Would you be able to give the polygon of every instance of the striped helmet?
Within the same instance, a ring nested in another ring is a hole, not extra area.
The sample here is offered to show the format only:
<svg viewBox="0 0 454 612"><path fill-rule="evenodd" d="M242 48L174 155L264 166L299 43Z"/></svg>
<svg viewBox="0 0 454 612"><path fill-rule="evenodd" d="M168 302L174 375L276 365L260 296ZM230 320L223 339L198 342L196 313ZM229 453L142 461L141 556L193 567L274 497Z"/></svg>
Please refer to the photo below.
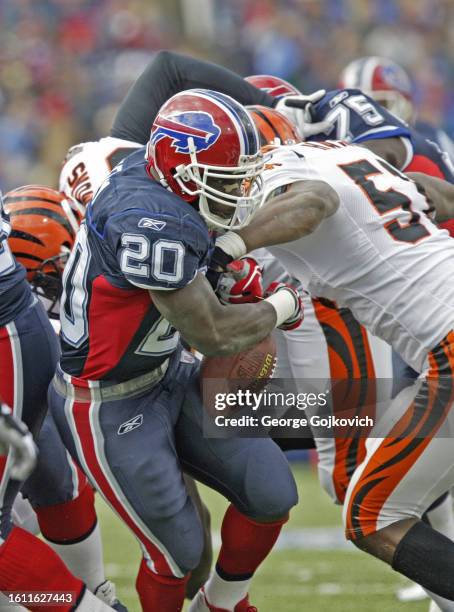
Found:
<svg viewBox="0 0 454 612"><path fill-rule="evenodd" d="M295 125L284 115L280 112L274 109L259 105L249 106L247 108L257 128L261 141L261 146L272 145L292 145L303 141Z"/></svg>
<svg viewBox="0 0 454 612"><path fill-rule="evenodd" d="M189 202L198 204L198 210L209 226L217 229L238 228L245 225L261 202L263 195L263 183L261 176L264 166L258 133L250 115L244 107L229 96L211 90L193 89L177 93L163 105L154 120L147 150L150 171L155 170L164 186Z"/></svg>
<svg viewBox="0 0 454 612"><path fill-rule="evenodd" d="M273 97L278 99L288 95L301 95L301 93L298 89L282 78L270 75L252 75L244 78L244 80L255 86L255 87L264 91Z"/></svg>
<svg viewBox="0 0 454 612"><path fill-rule="evenodd" d="M368 56L353 61L345 67L340 76L340 88L359 89L377 101L394 114L401 119L408 122L414 118L414 107L412 101L412 85L410 77L402 67L393 61L385 58L374 56Z"/></svg>
<svg viewBox="0 0 454 612"><path fill-rule="evenodd" d="M10 219L11 231L8 242L17 260L26 268L27 278L36 292L55 303L61 294L61 274L75 239L79 224L79 218L73 210L64 195L53 189L39 185L27 185L8 192L4 197L4 208Z"/></svg>

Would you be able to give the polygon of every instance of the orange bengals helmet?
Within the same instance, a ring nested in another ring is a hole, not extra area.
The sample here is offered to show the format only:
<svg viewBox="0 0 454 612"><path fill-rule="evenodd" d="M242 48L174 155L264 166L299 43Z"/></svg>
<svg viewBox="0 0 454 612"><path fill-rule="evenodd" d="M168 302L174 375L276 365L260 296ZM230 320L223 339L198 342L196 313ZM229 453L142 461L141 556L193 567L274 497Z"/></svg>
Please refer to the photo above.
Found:
<svg viewBox="0 0 454 612"><path fill-rule="evenodd" d="M27 278L36 293L52 302L48 312L52 310L61 294L61 275L74 241L80 221L63 194L53 189L39 185L27 185L8 192L4 197L5 212L10 216L11 230L8 242L16 258L27 269Z"/></svg>
<svg viewBox="0 0 454 612"><path fill-rule="evenodd" d="M259 105L255 105L246 107L252 118L259 135L262 147L268 145L274 145L278 144L290 145L302 142L302 139L295 125L280 112L274 109Z"/></svg>

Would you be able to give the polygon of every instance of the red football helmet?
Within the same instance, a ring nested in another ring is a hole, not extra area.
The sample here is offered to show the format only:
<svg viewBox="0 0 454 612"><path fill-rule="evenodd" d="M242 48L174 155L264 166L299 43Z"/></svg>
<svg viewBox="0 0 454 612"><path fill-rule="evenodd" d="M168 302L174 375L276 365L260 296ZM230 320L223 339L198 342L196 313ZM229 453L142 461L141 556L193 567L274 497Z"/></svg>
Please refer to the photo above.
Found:
<svg viewBox="0 0 454 612"><path fill-rule="evenodd" d="M195 203L198 199L198 210L211 228L238 228L245 226L263 199L263 183L261 175L264 167L264 161L256 128L250 116L243 106L228 96L214 91L195 89L177 93L163 105L153 123L147 154L150 166L156 170L162 184L188 202Z"/></svg>
<svg viewBox="0 0 454 612"><path fill-rule="evenodd" d="M254 122L260 137L262 146L271 145L290 145L302 142L302 138L298 133L296 126L280 112L274 109L259 105L255 105L246 107Z"/></svg>
<svg viewBox="0 0 454 612"><path fill-rule="evenodd" d="M8 192L4 197L4 210L10 216L11 230L8 241L15 258L27 269L27 277L36 293L51 301L50 313L60 296L62 272L74 242L80 220L63 194L47 187L39 185L28 185Z"/></svg>
<svg viewBox="0 0 454 612"><path fill-rule="evenodd" d="M415 112L412 100L412 84L409 76L401 66L389 59L373 56L367 56L353 61L345 67L340 76L340 87L360 89L365 93L376 100L395 115L405 121L412 121Z"/></svg>
<svg viewBox="0 0 454 612"><path fill-rule="evenodd" d="M273 97L278 98L288 95L301 95L301 92L295 87L285 80L281 78L270 75L254 75L245 77L245 80L259 89L263 90Z"/></svg>

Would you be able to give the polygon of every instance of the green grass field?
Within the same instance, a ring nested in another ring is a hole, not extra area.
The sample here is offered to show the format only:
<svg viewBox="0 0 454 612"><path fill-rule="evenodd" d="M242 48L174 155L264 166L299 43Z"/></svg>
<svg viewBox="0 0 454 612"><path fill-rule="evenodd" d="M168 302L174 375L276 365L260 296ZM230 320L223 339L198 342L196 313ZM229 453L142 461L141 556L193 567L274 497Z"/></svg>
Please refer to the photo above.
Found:
<svg viewBox="0 0 454 612"><path fill-rule="evenodd" d="M356 550L339 547L331 550L311 550L307 545L302 549L293 548L275 550L258 571L251 590L251 601L262 612L427 612L429 606L428 601L400 604L394 596L395 589L405 584L405 580L383 564ZM140 558L139 547L129 532L103 503L98 500L98 507L103 535L107 576L116 582L118 595L128 607L130 612L141 612L134 586L135 578ZM334 506L320 488L314 473L309 467L296 464L294 469L299 487L300 503L294 510L286 530L297 530L304 528L322 528L316 533L321 536L331 528L341 526L340 508ZM202 488L202 494L212 513L214 534L218 533L226 503L222 497L208 489ZM296 531L292 531L287 539L291 539Z"/></svg>

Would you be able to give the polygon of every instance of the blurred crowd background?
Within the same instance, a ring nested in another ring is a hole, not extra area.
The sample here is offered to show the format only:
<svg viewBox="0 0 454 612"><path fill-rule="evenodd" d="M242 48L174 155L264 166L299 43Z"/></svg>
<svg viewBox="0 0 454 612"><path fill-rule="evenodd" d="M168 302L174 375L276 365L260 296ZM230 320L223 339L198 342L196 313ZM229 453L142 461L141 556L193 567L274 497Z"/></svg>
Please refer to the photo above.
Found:
<svg viewBox="0 0 454 612"><path fill-rule="evenodd" d="M56 186L61 161L68 147L83 140L93 140L107 134L116 106L155 51L165 47L219 62L243 74L270 73L289 79L306 93L322 87L336 87L339 73L348 62L359 56L373 54L384 55L400 63L411 73L419 116L441 126L454 136L454 0L227 0L8 0L0 0L0 185L4 191L21 184L36 182Z"/></svg>

